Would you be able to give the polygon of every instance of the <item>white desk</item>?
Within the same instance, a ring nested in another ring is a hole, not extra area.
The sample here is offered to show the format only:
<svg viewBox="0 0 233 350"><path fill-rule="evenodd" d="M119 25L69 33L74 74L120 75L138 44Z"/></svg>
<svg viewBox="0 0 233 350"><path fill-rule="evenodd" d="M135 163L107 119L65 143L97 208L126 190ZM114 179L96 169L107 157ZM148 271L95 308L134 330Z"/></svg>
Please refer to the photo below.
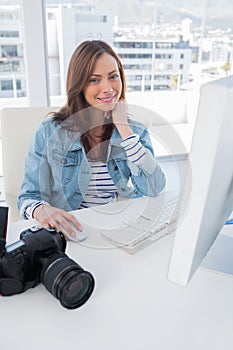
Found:
<svg viewBox="0 0 233 350"><path fill-rule="evenodd" d="M157 349L162 350L232 350L233 344L233 279L199 269L187 288L180 287L167 280L167 273L173 237L168 236L143 250L135 255L129 255L119 249L107 249L106 245L99 237L95 240L93 234L99 231L91 227L89 239L84 246L69 242L66 253L84 268L92 272L96 281L95 289L89 300L80 308L73 310L68 310L62 307L57 299L52 296L41 284L23 294L0 298L0 309L1 349L12 350L39 350L46 349L62 350L66 349L73 350L81 349L88 350L96 349L101 350L153 350ZM96 212L88 210L78 211L79 218L84 222L95 222L97 227L101 225L115 225L110 213ZM32 222L12 223L9 228L9 241L15 241L20 231ZM127 210L134 211L136 206L134 201L131 207L125 208L119 215L127 215ZM110 212L113 208L118 209L122 202L108 206Z"/></svg>
<svg viewBox="0 0 233 350"><path fill-rule="evenodd" d="M107 211L82 210L78 212L78 216L85 224L90 223L96 225L90 227L88 240L82 245L69 242L66 253L83 267L94 275L96 284L93 294L87 302L80 308L73 310L68 310L62 307L59 301L50 294L42 284L21 294L8 297L0 297L0 309L1 349L12 350L48 350L80 349L89 350L158 350L232 350L233 342L233 279L199 269L187 288L182 288L168 281L167 274L172 244L173 236L168 236L132 256L118 249L109 249L106 243L102 241L98 234L100 228L116 224L145 204L146 198L136 204L120 202L105 207ZM28 226L32 225L34 221L15 222L9 225L8 243L15 242L18 238L20 232ZM176 172L169 164L164 164L164 169L169 172L168 186L172 191L177 187L174 181ZM184 165L181 161L178 165L181 172ZM113 208L116 214L111 216ZM231 231L231 226L226 228Z"/></svg>

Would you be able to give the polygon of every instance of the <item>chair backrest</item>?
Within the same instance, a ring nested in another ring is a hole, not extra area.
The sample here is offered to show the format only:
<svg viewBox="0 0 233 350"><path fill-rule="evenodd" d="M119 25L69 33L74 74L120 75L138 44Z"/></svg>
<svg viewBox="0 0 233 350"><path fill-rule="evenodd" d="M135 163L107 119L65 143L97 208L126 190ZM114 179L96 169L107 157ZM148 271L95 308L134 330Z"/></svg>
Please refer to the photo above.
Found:
<svg viewBox="0 0 233 350"><path fill-rule="evenodd" d="M3 182L6 201L7 206L9 206L9 217L11 221L19 220L19 213L17 207L17 200L21 184L23 180L25 159L28 148L36 128L42 120L46 118L47 114L52 111L56 111L59 108L53 107L19 107L15 108L5 108L1 110L1 127L2 149Z"/></svg>

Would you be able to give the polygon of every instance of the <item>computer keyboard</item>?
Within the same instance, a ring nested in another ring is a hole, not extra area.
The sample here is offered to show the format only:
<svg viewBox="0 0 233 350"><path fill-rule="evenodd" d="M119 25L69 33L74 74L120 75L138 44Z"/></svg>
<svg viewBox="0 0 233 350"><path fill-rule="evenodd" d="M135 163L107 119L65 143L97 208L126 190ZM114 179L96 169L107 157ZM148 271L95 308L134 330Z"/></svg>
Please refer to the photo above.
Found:
<svg viewBox="0 0 233 350"><path fill-rule="evenodd" d="M179 199L177 196L169 199L165 199L158 205L151 205L148 207L141 213L134 217L124 221L123 225L113 229L106 229L101 232L102 237L113 245L119 247L128 253L133 254L152 243L158 240L164 236L173 232L178 221L179 203Z"/></svg>

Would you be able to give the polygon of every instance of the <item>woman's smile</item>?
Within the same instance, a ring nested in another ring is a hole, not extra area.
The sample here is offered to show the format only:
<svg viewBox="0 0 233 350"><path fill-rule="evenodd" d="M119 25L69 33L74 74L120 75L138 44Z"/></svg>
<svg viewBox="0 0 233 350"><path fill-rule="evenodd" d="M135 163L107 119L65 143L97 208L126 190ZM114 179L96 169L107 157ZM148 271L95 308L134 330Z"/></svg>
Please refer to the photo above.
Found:
<svg viewBox="0 0 233 350"><path fill-rule="evenodd" d="M107 103L105 104L112 103L113 103L115 98L115 95L112 95L108 97L104 96L106 97L97 97L97 101L98 100L102 103Z"/></svg>

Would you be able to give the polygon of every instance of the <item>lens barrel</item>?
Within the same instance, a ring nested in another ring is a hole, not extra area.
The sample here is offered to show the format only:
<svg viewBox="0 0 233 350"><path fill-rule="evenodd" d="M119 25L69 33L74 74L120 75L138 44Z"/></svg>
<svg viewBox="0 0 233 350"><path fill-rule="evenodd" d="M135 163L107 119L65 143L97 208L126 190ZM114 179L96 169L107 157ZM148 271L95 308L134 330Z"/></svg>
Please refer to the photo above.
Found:
<svg viewBox="0 0 233 350"><path fill-rule="evenodd" d="M60 300L61 305L68 309L74 309L79 307L85 303L91 295L93 291L95 283L94 279L90 272L83 270L81 266L71 259L64 254L64 255L58 257L54 257L53 259L46 262L43 267L41 273L41 281L49 292L59 300Z"/></svg>

